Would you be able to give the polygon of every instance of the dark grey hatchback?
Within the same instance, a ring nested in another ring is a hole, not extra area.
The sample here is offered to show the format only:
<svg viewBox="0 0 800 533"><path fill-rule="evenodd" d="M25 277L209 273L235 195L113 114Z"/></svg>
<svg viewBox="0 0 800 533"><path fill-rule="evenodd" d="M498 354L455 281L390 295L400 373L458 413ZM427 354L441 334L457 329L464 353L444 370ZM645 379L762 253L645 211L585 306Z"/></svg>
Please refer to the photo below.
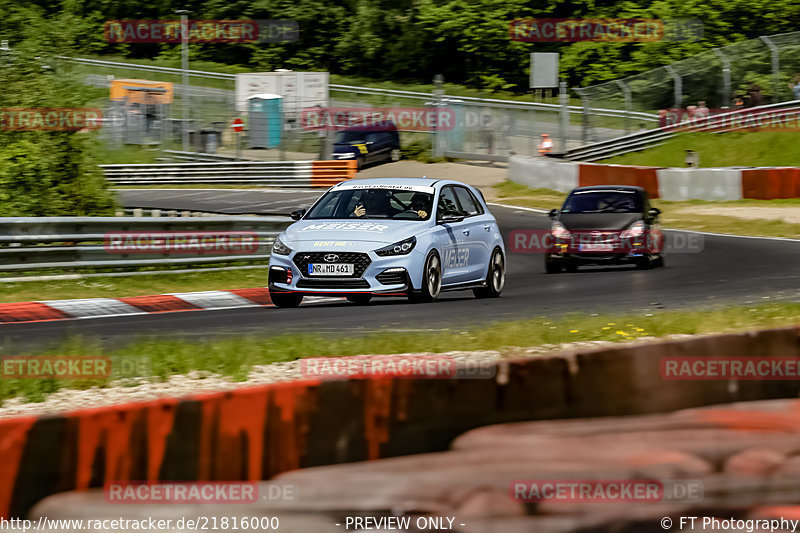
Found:
<svg viewBox="0 0 800 533"><path fill-rule="evenodd" d="M573 273L581 265L596 264L634 264L643 269L664 265L664 240L659 221L660 209L651 206L647 192L640 187L630 186L605 185L580 187L571 191L560 210L553 209L548 215L553 219L550 231L552 238L545 257L545 269L547 273L557 273L564 269Z"/></svg>

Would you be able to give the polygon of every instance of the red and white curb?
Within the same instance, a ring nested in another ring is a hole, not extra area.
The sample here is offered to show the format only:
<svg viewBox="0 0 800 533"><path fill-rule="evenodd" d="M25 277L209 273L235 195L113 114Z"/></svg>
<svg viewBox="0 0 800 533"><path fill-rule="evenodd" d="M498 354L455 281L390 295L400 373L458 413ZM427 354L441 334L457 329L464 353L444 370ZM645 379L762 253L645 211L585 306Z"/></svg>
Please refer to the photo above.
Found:
<svg viewBox="0 0 800 533"><path fill-rule="evenodd" d="M0 323L13 323L73 319L83 319L137 315L156 313L188 311L233 309L238 308L271 306L271 300L267 288L252 288L215 291L192 292L117 298L99 298L64 300L50 300L26 302L0 303ZM307 303L320 303L340 300L340 298L320 297L306 298Z"/></svg>

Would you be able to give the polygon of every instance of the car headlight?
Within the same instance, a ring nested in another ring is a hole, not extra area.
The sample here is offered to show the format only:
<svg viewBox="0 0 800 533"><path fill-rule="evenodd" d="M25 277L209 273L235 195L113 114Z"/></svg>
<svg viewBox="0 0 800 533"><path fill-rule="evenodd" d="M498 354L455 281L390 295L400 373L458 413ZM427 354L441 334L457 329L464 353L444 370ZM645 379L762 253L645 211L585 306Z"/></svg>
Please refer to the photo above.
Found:
<svg viewBox="0 0 800 533"><path fill-rule="evenodd" d="M278 255L283 255L288 256L292 251L292 249L285 245L280 239L281 238L276 238L273 244L272 252Z"/></svg>
<svg viewBox="0 0 800 533"><path fill-rule="evenodd" d="M405 255L411 252L416 244L416 238L412 236L411 238L407 239L379 249L374 252L380 256L386 256Z"/></svg>
<svg viewBox="0 0 800 533"><path fill-rule="evenodd" d="M620 233L620 238L633 238L638 237L643 235L645 230L645 226L643 221L639 220L634 223L628 228Z"/></svg>
<svg viewBox="0 0 800 533"><path fill-rule="evenodd" d="M339 153L335 154L335 156L341 159L354 158L355 154L352 152L349 152L345 153Z"/></svg>
<svg viewBox="0 0 800 533"><path fill-rule="evenodd" d="M554 237L566 239L571 237L571 234L566 228L563 224L558 221L553 221L551 229L551 233Z"/></svg>

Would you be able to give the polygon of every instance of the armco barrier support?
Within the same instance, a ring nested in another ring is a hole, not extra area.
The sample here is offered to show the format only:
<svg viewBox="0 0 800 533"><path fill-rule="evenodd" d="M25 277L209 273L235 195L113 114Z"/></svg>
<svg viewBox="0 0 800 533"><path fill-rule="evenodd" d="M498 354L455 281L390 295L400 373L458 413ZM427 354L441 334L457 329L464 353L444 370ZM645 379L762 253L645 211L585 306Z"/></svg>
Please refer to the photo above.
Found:
<svg viewBox="0 0 800 533"><path fill-rule="evenodd" d="M264 480L290 469L425 452L445 450L455 437L475 427L505 422L545 419L653 413L727 402L797 397L799 387L796 381L708 381L662 380L659 364L665 356L800 357L800 328L788 328L706 337L499 362L495 379L380 379L289 382L193 396L79 411L59 416L0 420L0 516L22 516L40 499L57 492L103 486L104 482L131 480Z"/></svg>
<svg viewBox="0 0 800 533"><path fill-rule="evenodd" d="M680 201L694 199L713 201L730 201L742 199L741 170L721 168L717 169L709 168L686 169L676 168L657 169L657 175L660 197L665 200L672 201Z"/></svg>
<svg viewBox="0 0 800 533"><path fill-rule="evenodd" d="M754 169L744 169L741 176L743 196L747 198L761 199L794 198L800 197L800 168L756 168Z"/></svg>
<svg viewBox="0 0 800 533"><path fill-rule="evenodd" d="M564 192L567 192L578 186L578 173L579 163L562 161L541 157L532 157L510 156L508 176L511 181L533 188L542 188Z"/></svg>
<svg viewBox="0 0 800 533"><path fill-rule="evenodd" d="M579 186L607 185L611 184L636 186L644 188L651 198L657 198L659 194L656 167L645 167L618 165L605 165L586 163L581 163L579 170Z"/></svg>

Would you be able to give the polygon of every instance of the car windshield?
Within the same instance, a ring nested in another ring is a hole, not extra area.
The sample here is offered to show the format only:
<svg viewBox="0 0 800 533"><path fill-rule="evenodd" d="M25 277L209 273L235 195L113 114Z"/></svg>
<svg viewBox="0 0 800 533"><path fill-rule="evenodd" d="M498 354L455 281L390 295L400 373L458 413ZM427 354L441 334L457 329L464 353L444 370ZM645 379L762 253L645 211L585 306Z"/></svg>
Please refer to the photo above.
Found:
<svg viewBox="0 0 800 533"><path fill-rule="evenodd" d="M433 194L419 191L382 188L368 188L366 189L346 189L334 190L327 193L316 203L306 215L304 219L385 219L421 221L430 219Z"/></svg>
<svg viewBox="0 0 800 533"><path fill-rule="evenodd" d="M643 211L641 196L635 191L603 190L577 191L570 195L562 208L561 212L570 214L581 213L635 213Z"/></svg>

